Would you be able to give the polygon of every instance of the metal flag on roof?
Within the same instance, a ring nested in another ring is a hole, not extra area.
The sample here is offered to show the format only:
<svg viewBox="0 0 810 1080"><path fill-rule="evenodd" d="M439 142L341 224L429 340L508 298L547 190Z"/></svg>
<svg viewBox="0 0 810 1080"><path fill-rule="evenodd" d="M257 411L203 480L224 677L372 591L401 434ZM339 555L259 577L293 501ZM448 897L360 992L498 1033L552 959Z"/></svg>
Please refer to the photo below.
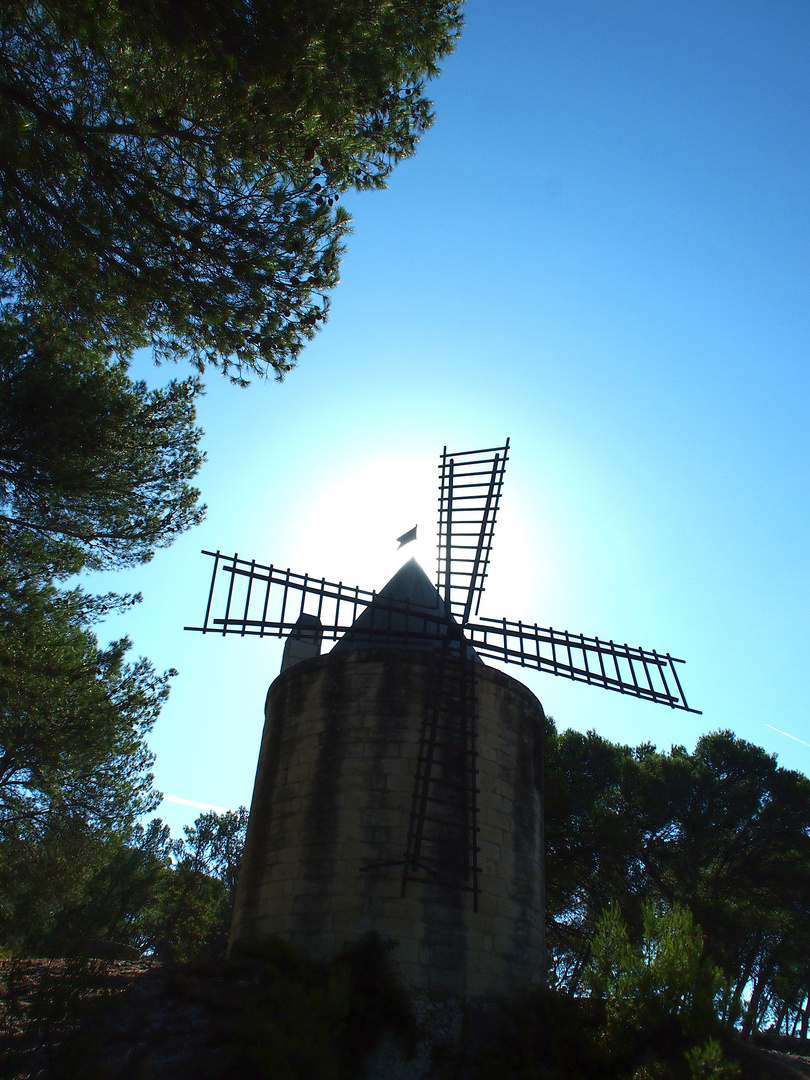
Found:
<svg viewBox="0 0 810 1080"><path fill-rule="evenodd" d="M417 526L414 526L413 528L397 538L398 544L397 550L416 539L417 531Z"/></svg>

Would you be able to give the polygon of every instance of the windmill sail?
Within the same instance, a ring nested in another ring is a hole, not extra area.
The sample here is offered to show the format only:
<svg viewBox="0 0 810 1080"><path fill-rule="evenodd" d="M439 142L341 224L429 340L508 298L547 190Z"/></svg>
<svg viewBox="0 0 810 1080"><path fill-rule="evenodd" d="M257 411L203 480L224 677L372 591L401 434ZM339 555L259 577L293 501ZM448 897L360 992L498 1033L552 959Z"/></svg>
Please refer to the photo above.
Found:
<svg viewBox="0 0 810 1080"><path fill-rule="evenodd" d="M312 616L318 620L323 641L336 641L351 631L351 637L363 644L409 646L422 641L440 647L444 638L450 640L451 653L458 653L461 630L453 618L446 615L441 599L415 560L409 560L381 593L346 585L241 558L223 555L221 551L202 551L214 560L203 625L185 626L186 630L225 635L284 637L300 628L301 617ZM404 600L402 588L391 588L402 573L408 573L415 579Z"/></svg>
<svg viewBox="0 0 810 1080"><path fill-rule="evenodd" d="M205 614L202 625L184 627L189 630L211 633L283 637L290 633L304 614L314 615L323 625L323 635L326 640L335 640L351 627L360 613L374 601L376 593L285 569L221 553L204 550L201 553L214 559Z"/></svg>
<svg viewBox="0 0 810 1080"><path fill-rule="evenodd" d="M684 661L669 654L587 636L521 622L485 618L476 624L467 624L464 628L465 635L480 656L511 663L627 694L686 711L700 713L688 706L675 667Z"/></svg>
<svg viewBox="0 0 810 1080"><path fill-rule="evenodd" d="M441 456L439 470L440 475L437 588L443 593L449 612L462 623L466 623L472 613L477 615L486 577L509 446L508 438L503 447L449 454L445 446Z"/></svg>
<svg viewBox="0 0 810 1080"><path fill-rule="evenodd" d="M691 712L700 712L687 705L675 665L684 662L666 653L518 621L484 619L459 626L452 614L448 617L440 604L423 599L407 600L319 578L216 552L204 551L214 562L204 621L202 626L188 626L188 630L245 636L286 636L294 630L303 614L317 617L325 641L337 640L356 624L362 613L373 606L373 619L361 620L363 638L380 645L411 646L421 643L440 647L444 640L456 641L462 632L474 655L534 669Z"/></svg>

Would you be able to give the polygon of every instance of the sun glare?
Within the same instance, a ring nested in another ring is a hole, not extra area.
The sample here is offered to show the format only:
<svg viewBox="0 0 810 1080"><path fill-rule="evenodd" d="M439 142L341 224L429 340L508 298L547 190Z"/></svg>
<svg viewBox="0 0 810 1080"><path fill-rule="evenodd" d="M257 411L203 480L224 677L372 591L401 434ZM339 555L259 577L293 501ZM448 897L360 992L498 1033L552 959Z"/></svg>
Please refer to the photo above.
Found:
<svg viewBox="0 0 810 1080"><path fill-rule="evenodd" d="M383 460L326 478L323 487L315 490L295 537L296 567L351 586L380 590L405 561L415 557L430 579L435 581L438 507L438 472L436 459L412 457ZM535 569L536 545L534 551L520 509L519 493L510 491L507 473L480 615L529 619L536 605L533 596L538 576ZM398 550L396 539L417 525L417 539Z"/></svg>
<svg viewBox="0 0 810 1080"><path fill-rule="evenodd" d="M367 589L380 590L405 560L415 557L431 579L435 573L437 500L435 463L426 459L409 458L383 460L329 477L323 487L314 491L296 538L297 561L330 579ZM417 525L417 539L398 550L396 539Z"/></svg>

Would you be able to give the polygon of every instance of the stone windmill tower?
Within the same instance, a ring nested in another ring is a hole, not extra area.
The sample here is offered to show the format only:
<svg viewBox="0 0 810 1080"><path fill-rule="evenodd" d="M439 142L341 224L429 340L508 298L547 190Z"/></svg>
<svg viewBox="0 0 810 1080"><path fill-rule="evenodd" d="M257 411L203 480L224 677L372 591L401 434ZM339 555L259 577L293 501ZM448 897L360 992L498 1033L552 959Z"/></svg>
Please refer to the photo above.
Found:
<svg viewBox="0 0 810 1080"><path fill-rule="evenodd" d="M438 585L434 586L415 560L406 563L378 594L212 552L214 567L203 626L190 628L210 632L288 636L281 673L267 692L265 723L230 941L276 935L326 959L370 928L398 941L397 964L413 990L486 997L541 984L544 972L543 773L544 715L540 703L523 684L483 662L483 657L517 663L688 710L671 656L522 623L476 618L486 577L509 443L505 447L440 456ZM323 640L336 640L331 652L320 654ZM224 603L222 617L210 614Z"/></svg>

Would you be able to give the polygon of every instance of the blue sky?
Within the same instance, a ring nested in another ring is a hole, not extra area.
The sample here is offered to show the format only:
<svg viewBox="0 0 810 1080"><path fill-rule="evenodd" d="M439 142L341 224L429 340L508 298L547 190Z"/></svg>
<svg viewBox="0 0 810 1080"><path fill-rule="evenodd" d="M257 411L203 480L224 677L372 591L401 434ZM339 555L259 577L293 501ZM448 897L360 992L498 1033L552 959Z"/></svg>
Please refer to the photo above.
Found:
<svg viewBox="0 0 810 1080"><path fill-rule="evenodd" d="M211 372L200 416L209 460L199 479L209 510L205 524L137 571L89 581L93 587L143 591L138 612L106 624L109 635L131 634L136 652L181 672L152 737L158 787L167 794L219 807L249 806L268 685L279 671L281 644L183 633L204 614L209 568L199 549L213 548L379 589L402 562L393 539L419 521L421 562L432 577L438 453L513 442L483 612L652 647L684 658L683 684L697 717L512 667L562 728L594 729L615 742L693 745L701 733L726 728L776 754L784 766L810 772L810 735L805 672L810 642L808 528L808 368L810 12L804 0L650 3L572 0L567 3L468 0L462 41L431 88L438 119L412 159L399 167L386 190L349 199L354 225L329 321L284 383L235 388ZM176 832L200 811L167 801L159 811ZM155 383L174 373L140 359L136 371Z"/></svg>

